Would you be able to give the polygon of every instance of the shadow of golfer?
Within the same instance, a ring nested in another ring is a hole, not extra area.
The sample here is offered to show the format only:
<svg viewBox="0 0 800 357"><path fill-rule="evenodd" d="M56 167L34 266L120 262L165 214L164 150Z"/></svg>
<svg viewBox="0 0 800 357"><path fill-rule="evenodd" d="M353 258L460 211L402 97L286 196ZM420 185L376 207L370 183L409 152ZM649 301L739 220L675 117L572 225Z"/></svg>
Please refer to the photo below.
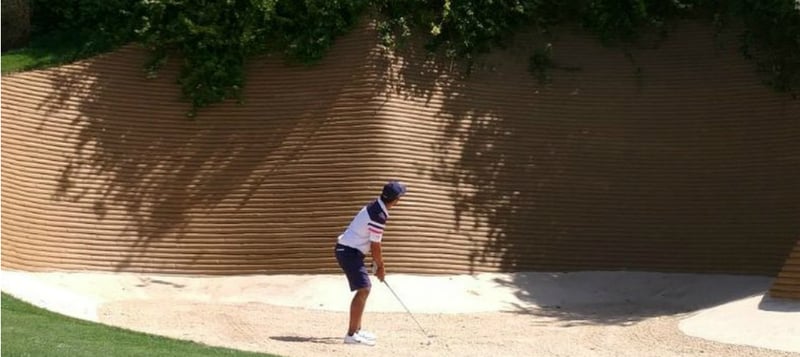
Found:
<svg viewBox="0 0 800 357"><path fill-rule="evenodd" d="M341 338L333 337L316 337L294 336L271 336L270 339L279 341L288 342L307 342L325 344L336 344L341 343Z"/></svg>

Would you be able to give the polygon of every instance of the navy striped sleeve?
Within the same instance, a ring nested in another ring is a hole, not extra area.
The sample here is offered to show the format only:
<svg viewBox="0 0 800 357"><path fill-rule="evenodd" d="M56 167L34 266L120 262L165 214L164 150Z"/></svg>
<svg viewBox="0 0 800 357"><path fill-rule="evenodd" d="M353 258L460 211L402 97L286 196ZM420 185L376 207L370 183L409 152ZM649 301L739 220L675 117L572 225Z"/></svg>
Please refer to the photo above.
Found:
<svg viewBox="0 0 800 357"><path fill-rule="evenodd" d="M369 240L373 242L380 242L382 239L382 235L384 231L387 218L386 214L383 210L377 200L367 206L367 212L370 219L367 227L369 235Z"/></svg>
<svg viewBox="0 0 800 357"><path fill-rule="evenodd" d="M367 211L369 215L371 222L377 224L382 230L387 222L387 217L377 200L370 203L367 207Z"/></svg>

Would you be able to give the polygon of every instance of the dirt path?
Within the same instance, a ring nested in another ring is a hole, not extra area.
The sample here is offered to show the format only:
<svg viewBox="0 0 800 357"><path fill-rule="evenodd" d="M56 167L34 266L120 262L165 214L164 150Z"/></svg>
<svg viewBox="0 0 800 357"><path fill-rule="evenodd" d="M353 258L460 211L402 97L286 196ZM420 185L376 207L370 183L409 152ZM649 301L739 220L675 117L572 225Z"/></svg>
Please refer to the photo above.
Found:
<svg viewBox="0 0 800 357"><path fill-rule="evenodd" d="M342 345L341 340L347 317L345 313L276 306L258 303L234 304L215 304L176 300L130 300L109 303L101 307L99 315L102 322L136 330L215 345L294 357L318 356L620 356L800 356L791 353L713 342L684 335L678 328L678 322L686 314L660 315L655 311L623 305L588 306L566 313L555 307L530 309L514 313L430 314L416 314L417 318L426 330L435 336L430 344L411 319L405 313L389 313L367 312L364 325L380 336L376 347ZM610 316L652 316L641 319L619 320ZM606 323L602 323L603 316L609 316ZM585 320L579 316L593 316Z"/></svg>

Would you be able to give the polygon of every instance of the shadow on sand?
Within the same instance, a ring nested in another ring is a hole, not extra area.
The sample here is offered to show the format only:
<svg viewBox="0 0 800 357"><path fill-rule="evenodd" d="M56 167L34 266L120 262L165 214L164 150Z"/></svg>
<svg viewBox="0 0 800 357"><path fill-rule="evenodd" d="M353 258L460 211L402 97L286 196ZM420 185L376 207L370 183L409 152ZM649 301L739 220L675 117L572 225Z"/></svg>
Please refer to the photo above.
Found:
<svg viewBox="0 0 800 357"><path fill-rule="evenodd" d="M320 337L298 336L270 336L269 339L285 342L307 342L325 344L341 344L341 338L333 337Z"/></svg>
<svg viewBox="0 0 800 357"><path fill-rule="evenodd" d="M765 293L769 287L771 279L767 277L751 276L683 274L636 272L576 272L572 273L518 273L507 279L496 279L499 285L516 289L515 295L527 304L518 306L510 312L526 314L558 320L568 325L630 325L652 317L690 313L698 310ZM771 307L797 310L800 304L793 305L788 303L770 302Z"/></svg>
<svg viewBox="0 0 800 357"><path fill-rule="evenodd" d="M783 299L773 298L767 295L764 295L760 302L758 306L760 310L776 312L800 312L800 301L791 300L787 299Z"/></svg>

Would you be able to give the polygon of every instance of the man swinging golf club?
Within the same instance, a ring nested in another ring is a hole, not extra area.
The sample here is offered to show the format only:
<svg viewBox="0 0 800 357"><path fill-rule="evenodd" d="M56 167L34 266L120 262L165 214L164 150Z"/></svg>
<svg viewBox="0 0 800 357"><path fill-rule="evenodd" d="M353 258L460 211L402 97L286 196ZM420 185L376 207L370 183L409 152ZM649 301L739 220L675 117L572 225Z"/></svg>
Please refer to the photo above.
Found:
<svg viewBox="0 0 800 357"><path fill-rule="evenodd" d="M335 255L339 265L346 276L351 290L356 292L351 302L348 329L343 342L349 344L375 345L376 339L375 335L361 328L361 321L367 298L370 292L371 284L367 268L364 263L364 257L371 252L373 261L377 268L375 274L379 280L384 281L385 271L381 248L382 235L389 215L388 210L397 204L400 198L406 191L406 186L397 181L389 181L383 188L380 197L363 207L356 215L346 230L339 236L335 249Z"/></svg>

